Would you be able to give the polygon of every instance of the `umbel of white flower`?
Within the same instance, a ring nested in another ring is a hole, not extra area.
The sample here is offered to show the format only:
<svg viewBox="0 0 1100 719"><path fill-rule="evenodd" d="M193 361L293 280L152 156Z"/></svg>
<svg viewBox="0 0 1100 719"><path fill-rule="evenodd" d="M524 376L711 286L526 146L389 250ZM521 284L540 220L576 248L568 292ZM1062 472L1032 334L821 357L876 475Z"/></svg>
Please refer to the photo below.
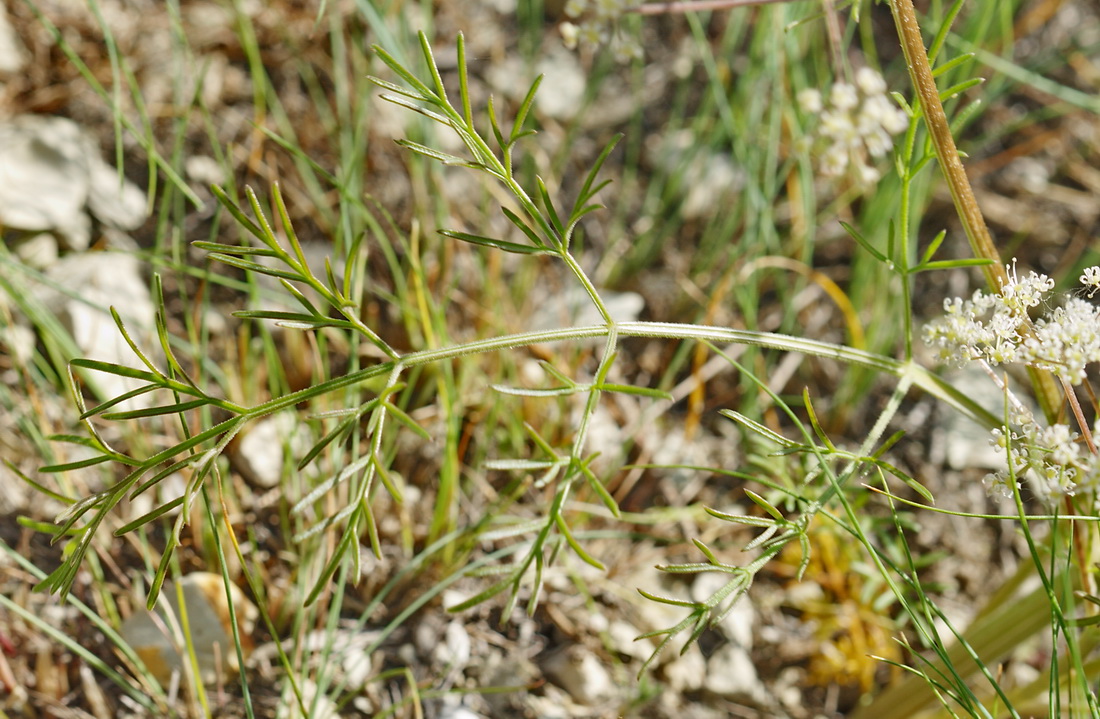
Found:
<svg viewBox="0 0 1100 719"><path fill-rule="evenodd" d="M1082 451L1079 436L1068 424L1060 423L1045 426L1036 420L1024 409L1012 413L1012 425L993 430L992 446L1006 455L1006 468L988 474L982 479L988 493L1011 497L1015 491L1011 481L1026 478L1028 485L1037 497L1052 505L1065 496L1084 495L1090 499L1095 510L1099 496L1097 492L1100 487L1100 458L1093 454ZM1095 437L1100 430L1100 420L1091 429Z"/></svg>
<svg viewBox="0 0 1100 719"><path fill-rule="evenodd" d="M821 155L821 171L828 176L840 176L850 167L854 169L861 184L868 185L877 181L881 175L870 162L885 155L893 146L892 136L902 132L908 127L908 117L886 94L887 86L881 75L873 69L865 67L856 72L855 85L842 82L833 84L826 100L817 89L805 89L798 94L798 102L803 111L819 116L819 123L811 138L825 147Z"/></svg>
<svg viewBox="0 0 1100 719"><path fill-rule="evenodd" d="M1015 261L1006 267L1008 278L998 293L976 291L970 300L956 298L944 300L945 315L924 327L924 342L937 350L941 360L958 365L975 360L982 360L993 366L1013 362L1046 370L1076 386L1084 381L1087 363L1100 361L1100 309L1082 297L1070 297L1063 305L1034 320L1030 332L1024 329L1029 319L1029 310L1047 302L1055 281L1033 271L1021 278L1017 273ZM1091 267L1079 278L1091 298L1100 287L1100 268Z"/></svg>
<svg viewBox="0 0 1100 719"><path fill-rule="evenodd" d="M1048 307L1054 280L1033 271L1021 279L1014 262L1006 267L1008 278L998 293L975 292L970 301L959 298L945 300L945 315L924 327L924 342L937 349L941 359L957 366L973 360L992 366L1013 362L1047 370L1075 385L1084 382L1087 363L1100 361L1100 310L1083 297L1070 297L1065 304L1032 321L1031 331L1025 329L1031 308ZM1067 424L1042 425L1018 402L1013 402L1009 426L994 430L992 444L1006 455L1006 468L987 475L983 481L989 492L1013 496L1013 481L1026 477L1035 495L1051 503L1064 496L1085 493L1095 509L1100 498L1100 456L1082 452L1078 434ZM1078 278L1090 299L1100 288L1100 267L1090 267ZM1093 436L1100 436L1100 419L1092 429Z"/></svg>
<svg viewBox="0 0 1100 719"><path fill-rule="evenodd" d="M580 46L593 49L610 43L617 60L623 63L642 58L642 46L637 38L623 32L616 32L618 20L628 10L639 4L641 0L568 0L563 11L572 21L561 23L560 30L565 46L572 50Z"/></svg>

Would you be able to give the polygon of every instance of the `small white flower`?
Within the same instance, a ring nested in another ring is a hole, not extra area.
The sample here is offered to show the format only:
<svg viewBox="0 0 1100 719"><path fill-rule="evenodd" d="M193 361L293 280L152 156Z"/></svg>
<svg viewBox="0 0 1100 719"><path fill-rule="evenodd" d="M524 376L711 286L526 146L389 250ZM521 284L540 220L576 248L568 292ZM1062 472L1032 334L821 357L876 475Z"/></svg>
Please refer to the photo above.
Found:
<svg viewBox="0 0 1100 719"><path fill-rule="evenodd" d="M859 133L849 114L833 110L827 110L821 113L820 131L825 137L833 139L835 144L842 144L848 147L852 146L854 140L859 139Z"/></svg>
<svg viewBox="0 0 1100 719"><path fill-rule="evenodd" d="M597 47L606 43L610 37L605 24L589 20L581 23L578 29L578 37L580 44L589 47Z"/></svg>
<svg viewBox="0 0 1100 719"><path fill-rule="evenodd" d="M579 29L577 25L571 22L563 22L559 28L563 41L564 46L570 50L574 50L578 47L579 33Z"/></svg>
<svg viewBox="0 0 1100 719"><path fill-rule="evenodd" d="M863 139L867 149L872 157L879 158L887 154L892 147L892 143L889 135L882 128L875 128L864 135Z"/></svg>
<svg viewBox="0 0 1100 719"><path fill-rule="evenodd" d="M634 61L643 59L643 51L640 43L633 38L628 38L618 35L613 45L613 52L617 62L623 64Z"/></svg>
<svg viewBox="0 0 1100 719"><path fill-rule="evenodd" d="M893 105L891 111L883 114L881 119L883 128L892 135L900 134L908 129L909 125L909 118L903 110Z"/></svg>
<svg viewBox="0 0 1100 719"><path fill-rule="evenodd" d="M983 479L981 483L985 486L988 497L996 495L1007 498L1013 497L1013 492L1008 483L1007 473L1003 472L988 473Z"/></svg>
<svg viewBox="0 0 1100 719"><path fill-rule="evenodd" d="M1037 439L1038 443L1050 451L1050 461L1059 465L1067 466L1073 463L1080 454L1080 447L1075 443L1077 436L1067 424L1057 423L1042 430Z"/></svg>
<svg viewBox="0 0 1100 719"><path fill-rule="evenodd" d="M575 19L581 16L584 12L588 3L587 0L568 0L563 11L569 17Z"/></svg>
<svg viewBox="0 0 1100 719"><path fill-rule="evenodd" d="M838 144L833 144L826 149L822 157L821 166L823 173L828 176L837 176L843 173L848 165L849 154L846 148Z"/></svg>
<svg viewBox="0 0 1100 719"><path fill-rule="evenodd" d="M881 177L880 172L872 166L865 164L860 164L858 167L859 176L857 181L863 186L873 186Z"/></svg>
<svg viewBox="0 0 1100 719"><path fill-rule="evenodd" d="M858 106L859 100L855 87L846 83L838 83L833 85L830 95L830 102L832 106L838 110L851 110Z"/></svg>
<svg viewBox="0 0 1100 719"><path fill-rule="evenodd" d="M856 84L864 94L869 96L878 95L882 95L886 90L886 84L881 75L870 67L862 67L856 74Z"/></svg>
<svg viewBox="0 0 1100 719"><path fill-rule="evenodd" d="M807 88L800 91L797 95L797 100L798 104L804 112L815 114L821 112L824 106L821 94L817 89L811 88Z"/></svg>
<svg viewBox="0 0 1100 719"><path fill-rule="evenodd" d="M1079 279L1080 282L1084 287L1089 288L1088 297L1093 297L1100 288L1100 267L1096 266L1092 266L1085 269Z"/></svg>
<svg viewBox="0 0 1100 719"><path fill-rule="evenodd" d="M595 9L596 18L605 21L613 20L619 16L624 8L624 3L619 0L594 0L593 4Z"/></svg>

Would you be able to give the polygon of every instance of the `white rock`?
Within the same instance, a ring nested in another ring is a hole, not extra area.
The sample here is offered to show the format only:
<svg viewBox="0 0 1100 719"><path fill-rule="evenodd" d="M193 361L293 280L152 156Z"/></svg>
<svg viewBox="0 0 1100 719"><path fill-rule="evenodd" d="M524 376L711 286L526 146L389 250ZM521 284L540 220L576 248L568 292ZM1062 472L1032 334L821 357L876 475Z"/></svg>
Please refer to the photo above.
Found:
<svg viewBox="0 0 1100 719"><path fill-rule="evenodd" d="M201 682L211 683L238 669L237 657L233 642L229 608L222 577L213 573L195 572L178 581L186 610L191 642L199 668ZM167 582L162 589L155 612L141 609L124 621L119 632L161 684L168 687L173 675L191 664L185 657L187 644L183 638L180 604L176 586ZM230 585L234 610L242 637L242 646L246 651L251 648L250 637L258 611L235 585Z"/></svg>
<svg viewBox="0 0 1100 719"><path fill-rule="evenodd" d="M304 443L297 431L301 422L293 412L284 412L264 418L252 425L239 443L234 457L237 467L250 481L263 488L271 488L279 485L283 477L285 456L284 449L288 443L292 443L292 453L296 456L305 448L300 445Z"/></svg>
<svg viewBox="0 0 1100 719"><path fill-rule="evenodd" d="M56 263L59 256L58 240L51 234L46 232L41 232L29 237L23 238L12 247L13 252L23 264L36 269L44 270Z"/></svg>
<svg viewBox="0 0 1100 719"><path fill-rule="evenodd" d="M323 695L317 683L307 677L299 677L297 680L306 710L303 714L291 683L287 681L284 689L282 699L275 715L279 719L339 719L338 706L327 696Z"/></svg>
<svg viewBox="0 0 1100 719"><path fill-rule="evenodd" d="M479 714L461 705L457 706L443 705L438 714L439 719L486 719Z"/></svg>
<svg viewBox="0 0 1100 719"><path fill-rule="evenodd" d="M74 249L86 249L90 241L90 219L84 211L89 190L88 171L84 149L84 142L77 125L63 118L35 117L21 117L0 126L0 223L6 226L30 230L51 230L63 235Z"/></svg>
<svg viewBox="0 0 1100 719"><path fill-rule="evenodd" d="M752 661L747 651L740 647L727 643L708 659L705 675L704 688L711 693L725 698L743 701L750 700L756 703L763 703L767 698Z"/></svg>
<svg viewBox="0 0 1100 719"><path fill-rule="evenodd" d="M185 161L185 173L191 181L204 186L224 184L227 180L225 168L212 157L204 155L189 156Z"/></svg>
<svg viewBox="0 0 1100 719"><path fill-rule="evenodd" d="M133 230L140 226L147 215L146 195L140 188L119 175L118 171L101 160L98 153L89 141L88 144L89 181L88 208L95 217L108 226L123 230Z"/></svg>
<svg viewBox="0 0 1100 719"><path fill-rule="evenodd" d="M10 23L7 12L2 4L0 7L0 73L10 74L18 72L25 66L27 54L26 49L15 30Z"/></svg>
<svg viewBox="0 0 1100 719"><path fill-rule="evenodd" d="M527 322L531 330L538 330L562 327L603 324L604 322L599 312L585 291L578 287L571 287L565 291L546 298L539 305L543 310L535 313ZM600 296L613 320L621 322L636 321L644 306L644 299L641 295L631 292L616 292L601 290Z"/></svg>
<svg viewBox="0 0 1100 719"><path fill-rule="evenodd" d="M108 225L121 229L134 229L146 217L145 196L141 190L124 179L120 183L118 173L103 161L96 146L75 123L65 118L27 115L0 124L0 224L24 230L54 231L63 238L73 250L87 249L91 239L91 223L86 207Z"/></svg>
<svg viewBox="0 0 1100 719"><path fill-rule="evenodd" d="M124 340L109 312L110 307L115 307L131 336L147 353L150 349L149 335L154 324L155 311L146 282L141 276L139 261L131 254L111 252L95 252L69 255L50 268L46 274L53 286L43 284L35 287L35 293L43 304L68 327L78 348L85 357L141 369L146 369ZM138 381L103 372L83 372L82 377L104 398L114 397L143 384ZM150 395L142 395L121 405L117 409L131 409L149 406Z"/></svg>
<svg viewBox="0 0 1100 719"><path fill-rule="evenodd" d="M554 652L547 657L544 663L544 668L547 674L553 681L564 689L578 702L588 705L599 704L615 695L615 686L610 674L599 659L582 645L576 644Z"/></svg>
<svg viewBox="0 0 1100 719"><path fill-rule="evenodd" d="M663 668L663 673L670 688L677 693L697 691L703 686L707 673L706 661L699 650L698 645L693 645L684 654L671 658Z"/></svg>
<svg viewBox="0 0 1100 719"><path fill-rule="evenodd" d="M444 641L436 644L433 654L433 658L442 665L450 668L461 669L469 663L471 655L471 641L468 633L462 623L456 620L448 624L444 634Z"/></svg>
<svg viewBox="0 0 1100 719"><path fill-rule="evenodd" d="M942 457L951 469L1003 469L1005 465L1005 455L994 448L991 442L992 436L988 430L954 410L948 410L934 429L937 459ZM1005 398L1002 390L980 369L967 367L947 377L954 386L963 390L966 395L997 417L1003 416ZM1026 398L1021 398L1026 404L1030 404Z"/></svg>
<svg viewBox="0 0 1100 719"><path fill-rule="evenodd" d="M0 347L6 355L15 361L15 365L19 367L27 367L33 360L36 341L33 331L27 326L6 323L0 326Z"/></svg>
<svg viewBox="0 0 1100 719"><path fill-rule="evenodd" d="M610 622L607 631L607 635L610 647L620 654L628 656L640 661L645 661L655 649L651 639L636 639L642 632L635 626L621 619L617 619Z"/></svg>
<svg viewBox="0 0 1100 719"><path fill-rule="evenodd" d="M562 46L558 46L540 60L536 69L538 74L543 74L543 81L536 96L536 106L541 113L558 120L568 120L574 117L582 105L586 88L586 76L575 53L569 51Z"/></svg>

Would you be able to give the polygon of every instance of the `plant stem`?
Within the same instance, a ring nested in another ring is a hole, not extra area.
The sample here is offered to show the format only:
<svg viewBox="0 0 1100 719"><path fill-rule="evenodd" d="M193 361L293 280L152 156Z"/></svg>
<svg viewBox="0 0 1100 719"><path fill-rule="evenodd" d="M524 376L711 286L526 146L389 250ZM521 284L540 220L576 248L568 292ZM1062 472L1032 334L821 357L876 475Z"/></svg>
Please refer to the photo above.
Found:
<svg viewBox="0 0 1100 719"><path fill-rule="evenodd" d="M892 0L891 5L912 82L917 93L942 171L975 257L991 259L993 263L982 267L990 287L997 292L1007 281L1007 274L986 225L958 153L940 98L911 0Z"/></svg>
<svg viewBox="0 0 1100 719"><path fill-rule="evenodd" d="M940 166L943 172L960 220L966 233L975 257L993 260L982 268L990 288L996 292L1007 282L1007 275L975 197L957 150L939 95L923 41L912 0L891 0L891 8L911 79L918 97ZM1039 402L1048 420L1054 422L1063 399L1051 374L1028 367L1028 371Z"/></svg>

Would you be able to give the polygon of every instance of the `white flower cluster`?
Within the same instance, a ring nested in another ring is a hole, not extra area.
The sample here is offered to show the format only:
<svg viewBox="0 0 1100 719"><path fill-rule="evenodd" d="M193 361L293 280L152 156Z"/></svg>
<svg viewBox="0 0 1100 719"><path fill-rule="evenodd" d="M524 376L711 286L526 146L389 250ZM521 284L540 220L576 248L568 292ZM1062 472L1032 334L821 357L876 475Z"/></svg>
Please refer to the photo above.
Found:
<svg viewBox="0 0 1100 719"><path fill-rule="evenodd" d="M875 159L883 157L893 146L892 136L902 132L908 128L908 117L886 94L886 84L881 75L873 69L865 67L856 72L855 85L842 82L835 83L830 90L827 105L820 91L806 88L797 95L798 103L805 112L820 115L820 121L813 137L824 145L821 165L823 173L828 176L842 175L850 166L854 169L861 184L870 185L879 180L880 174L870 163L868 156Z"/></svg>
<svg viewBox="0 0 1100 719"><path fill-rule="evenodd" d="M560 30L566 47L573 50L579 46L594 49L610 43L617 60L624 63L642 58L642 48L637 39L622 32L616 32L617 22L624 13L639 4L640 0L568 0L564 12L572 20L561 24Z"/></svg>
<svg viewBox="0 0 1100 719"><path fill-rule="evenodd" d="M1055 284L1050 277L1032 272L1020 279L1014 264L1007 266L1008 280L998 293L990 294L977 290L969 301L958 298L945 300L945 316L927 324L924 329L924 341L937 349L941 360L960 365L972 360L982 360L992 365L1014 362L1049 371L1076 386L1085 381L1087 363L1100 361L1100 309L1083 298L1074 297L1045 316L1035 320L1031 332L1023 329L1029 318L1029 310L1042 304ZM1079 279L1092 295L1100 288L1100 267L1091 267Z"/></svg>
<svg viewBox="0 0 1100 719"><path fill-rule="evenodd" d="M1011 497L1014 491L1010 483L1010 477L1025 478L1037 497L1052 504L1064 497L1086 492L1096 501L1100 482L1100 457L1083 451L1077 434L1066 424L1058 423L1043 427L1026 410L1014 414L1013 424L1017 429L993 429L993 446L1003 452L1010 447L1007 457L1012 470L1005 469L986 475L983 481L988 493ZM1091 430L1095 437L1100 432L1100 419Z"/></svg>
<svg viewBox="0 0 1100 719"><path fill-rule="evenodd" d="M974 359L992 365L1013 362L1047 370L1075 385L1085 381L1087 363L1100 361L1100 308L1077 296L1032 322L1030 331L1025 329L1032 309L1046 304L1055 281L1034 271L1021 278L1014 263L1006 267L1008 279L997 294L976 291L969 301L958 298L945 300L945 316L925 325L924 341L938 350L940 358L958 366ZM1082 451L1078 434L1067 424L1042 425L1016 401L1010 427L994 430L993 446L1007 452L1008 468L985 476L984 482L989 492L1012 496L1010 477L1026 477L1037 496L1050 502L1086 491L1094 503L1100 502L1100 456ZM1090 297L1100 290L1100 266L1086 269L1079 279ZM1100 418L1092 430L1093 437L1100 436Z"/></svg>

